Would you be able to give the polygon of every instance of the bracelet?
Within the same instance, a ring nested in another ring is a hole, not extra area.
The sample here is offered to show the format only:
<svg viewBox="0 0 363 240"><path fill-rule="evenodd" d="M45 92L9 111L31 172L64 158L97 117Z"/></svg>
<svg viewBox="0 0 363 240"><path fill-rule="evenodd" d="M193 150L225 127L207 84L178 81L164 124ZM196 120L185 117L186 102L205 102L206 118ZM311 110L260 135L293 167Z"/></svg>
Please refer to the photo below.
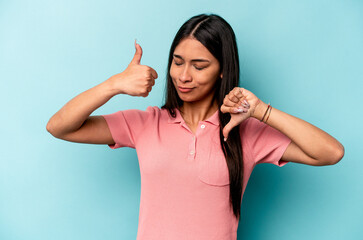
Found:
<svg viewBox="0 0 363 240"><path fill-rule="evenodd" d="M270 106L270 109L266 120L265 122L266 124L268 120L271 112L272 110L272 106Z"/></svg>
<svg viewBox="0 0 363 240"><path fill-rule="evenodd" d="M262 122L266 115L268 110L269 110L270 104L269 102L267 109L264 114L261 120L259 121Z"/></svg>
<svg viewBox="0 0 363 240"><path fill-rule="evenodd" d="M270 114L271 109L272 109L271 105L269 105L266 111L267 114L268 112L267 117L267 119L262 122L266 123L268 118Z"/></svg>

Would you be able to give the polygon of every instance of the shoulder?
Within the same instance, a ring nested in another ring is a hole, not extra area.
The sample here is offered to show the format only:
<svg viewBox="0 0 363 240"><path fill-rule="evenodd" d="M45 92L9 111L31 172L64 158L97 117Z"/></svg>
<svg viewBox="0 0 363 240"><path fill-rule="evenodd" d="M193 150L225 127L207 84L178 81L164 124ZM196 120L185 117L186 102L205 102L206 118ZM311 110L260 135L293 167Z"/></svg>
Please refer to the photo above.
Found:
<svg viewBox="0 0 363 240"><path fill-rule="evenodd" d="M156 106L149 106L145 109L147 110L133 109L131 109L120 111L125 118L129 121L139 121L144 122L149 121L158 117L159 115L160 117L160 109Z"/></svg>
<svg viewBox="0 0 363 240"><path fill-rule="evenodd" d="M138 116L147 117L151 115L155 115L159 113L160 113L161 110L156 106L148 106L145 110L137 109L130 109L118 111L125 115L127 115L132 116L130 115Z"/></svg>
<svg viewBox="0 0 363 240"><path fill-rule="evenodd" d="M142 123L159 116L161 112L161 110L156 106L149 106L144 110L136 109L132 109L120 110L111 114L109 114L101 115L107 120L114 120L117 122L123 122L125 121L130 124L138 124Z"/></svg>
<svg viewBox="0 0 363 240"><path fill-rule="evenodd" d="M130 119L130 118L135 119L135 118L142 119L145 123L145 121L150 122L158 122L162 120L163 121L168 121L170 117L169 113L167 109L161 109L160 107L156 106L149 106L144 110L133 109L127 110L121 112Z"/></svg>
<svg viewBox="0 0 363 240"><path fill-rule="evenodd" d="M170 114L168 110L164 108L160 108L157 106L148 106L145 110L133 109L121 110L112 114L106 115L102 115L107 119L111 118L115 118L117 122L121 122L126 121L130 125L135 125L139 127L150 126L155 126L152 124L159 124L163 125L169 123L180 121L180 117L178 118L173 118Z"/></svg>
<svg viewBox="0 0 363 240"><path fill-rule="evenodd" d="M168 109L164 108L160 108L157 106L148 106L146 110L144 111L146 112L150 115L152 115L159 118L166 119L170 119L171 117L171 116Z"/></svg>
<svg viewBox="0 0 363 240"><path fill-rule="evenodd" d="M251 117L249 117L249 118L243 121L240 125L240 133L244 135L249 135L258 130L265 127L266 124L261 122L255 118Z"/></svg>
<svg viewBox="0 0 363 240"><path fill-rule="evenodd" d="M240 124L240 133L243 142L252 147L252 146L259 145L267 144L267 141L275 141L277 136L280 133L278 131L267 124L262 122L256 118L250 117Z"/></svg>
<svg viewBox="0 0 363 240"><path fill-rule="evenodd" d="M241 124L241 132L242 142L249 146L252 152L255 157L255 160L259 163L278 160L282 157L279 155L287 146L291 140L285 135L281 132L267 124L255 118L250 117Z"/></svg>

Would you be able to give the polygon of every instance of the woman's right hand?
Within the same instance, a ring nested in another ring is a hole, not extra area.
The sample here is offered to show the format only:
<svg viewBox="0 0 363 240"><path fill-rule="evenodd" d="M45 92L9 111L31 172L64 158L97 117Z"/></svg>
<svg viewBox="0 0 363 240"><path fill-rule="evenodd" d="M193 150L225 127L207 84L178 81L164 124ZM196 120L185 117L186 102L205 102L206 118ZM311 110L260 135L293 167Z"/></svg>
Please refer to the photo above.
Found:
<svg viewBox="0 0 363 240"><path fill-rule="evenodd" d="M141 65L140 62L142 55L142 49L140 45L136 43L135 39L135 45L136 51L134 56L132 60L128 66L124 71L109 78L108 81L112 81L111 82L113 89L118 89L119 93L126 94L133 96L138 96L147 97L155 83L155 79L158 78L158 74L154 69L150 67L145 65Z"/></svg>

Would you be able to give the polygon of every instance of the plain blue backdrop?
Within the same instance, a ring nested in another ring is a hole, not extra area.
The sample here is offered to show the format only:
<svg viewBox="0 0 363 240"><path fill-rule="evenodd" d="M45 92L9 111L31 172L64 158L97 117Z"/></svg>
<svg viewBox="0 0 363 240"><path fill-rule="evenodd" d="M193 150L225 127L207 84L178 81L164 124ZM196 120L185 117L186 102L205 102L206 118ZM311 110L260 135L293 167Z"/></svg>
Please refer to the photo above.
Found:
<svg viewBox="0 0 363 240"><path fill-rule="evenodd" d="M363 161L360 155L362 147L362 132L363 28L363 0L309 0L273 1L269 0L221 1L145 1L88 1L2 0L0 4L0 77L1 81L0 198L0 240L63 240L136 239L140 193L140 174L135 149L125 148L111 150L105 145L92 145L66 142L52 137L45 129L50 117L72 98L126 68L133 56L135 37L144 50L141 64L152 66L160 74L153 89L147 98L117 95L92 114L99 115L134 108L145 110L147 106L162 106L168 53L173 38L181 25L192 16L202 13L216 13L226 19L235 30L241 63L241 85L275 108L305 120L329 133L345 146L345 156L337 165L318 167L289 163L281 168L267 163L255 167L244 196L237 239L260 240L363 239L362 221L363 217Z"/></svg>

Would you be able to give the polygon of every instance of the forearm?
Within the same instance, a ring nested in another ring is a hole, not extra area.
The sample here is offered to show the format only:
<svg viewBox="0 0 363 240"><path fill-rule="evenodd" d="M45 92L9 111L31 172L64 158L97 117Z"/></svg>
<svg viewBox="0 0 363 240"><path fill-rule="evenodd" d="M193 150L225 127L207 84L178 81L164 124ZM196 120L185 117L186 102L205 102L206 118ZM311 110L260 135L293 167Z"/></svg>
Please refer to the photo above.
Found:
<svg viewBox="0 0 363 240"><path fill-rule="evenodd" d="M94 111L104 104L115 95L119 93L115 89L114 91L111 81L107 80L96 86L83 92L72 99L68 102L57 112L51 117L47 125L47 130L54 135L57 136L74 131L80 128L84 122L88 117Z"/></svg>
<svg viewBox="0 0 363 240"><path fill-rule="evenodd" d="M305 121L281 111L272 107L270 115L266 124L270 125L284 134L288 137L297 145L308 155L313 158L317 160L326 161L333 157L338 158L344 153L344 148L340 142L324 131ZM259 120L261 120L268 106L267 104L261 101L257 106L253 116ZM263 119L266 120L266 117Z"/></svg>

